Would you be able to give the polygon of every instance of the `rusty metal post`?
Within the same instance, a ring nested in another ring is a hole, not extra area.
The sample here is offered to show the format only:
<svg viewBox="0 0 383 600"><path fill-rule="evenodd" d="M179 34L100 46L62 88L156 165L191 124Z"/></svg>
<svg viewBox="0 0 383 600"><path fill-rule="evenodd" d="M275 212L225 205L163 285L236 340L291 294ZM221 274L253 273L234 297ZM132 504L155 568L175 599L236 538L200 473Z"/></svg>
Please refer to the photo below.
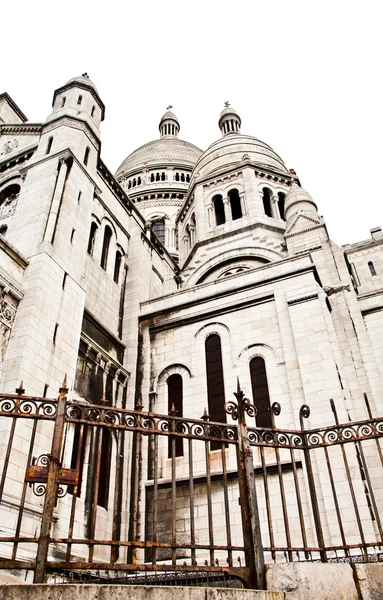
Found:
<svg viewBox="0 0 383 600"><path fill-rule="evenodd" d="M265 590L265 574L264 555L261 534L257 497L255 483L253 457L245 417L245 412L251 417L255 416L256 409L244 395L237 380L237 392L233 394L237 397L238 404L229 401L224 408L238 423L238 444L237 448L238 470L238 475L242 521L242 525L246 560L246 565L250 571L250 575L248 583L251 588Z"/></svg>
<svg viewBox="0 0 383 600"><path fill-rule="evenodd" d="M46 566L48 554L53 513L57 494L57 487L60 468L60 460L65 419L66 403L68 390L65 376L63 384L59 391L59 396L57 404L57 410L51 450L49 457L49 462L44 505L37 551L34 578L34 583L45 583Z"/></svg>

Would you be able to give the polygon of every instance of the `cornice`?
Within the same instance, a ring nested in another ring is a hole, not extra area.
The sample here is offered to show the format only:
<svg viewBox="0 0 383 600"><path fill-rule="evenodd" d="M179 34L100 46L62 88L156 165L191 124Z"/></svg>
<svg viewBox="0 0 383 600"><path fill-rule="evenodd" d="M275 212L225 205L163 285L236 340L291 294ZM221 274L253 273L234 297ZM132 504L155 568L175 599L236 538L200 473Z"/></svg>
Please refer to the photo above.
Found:
<svg viewBox="0 0 383 600"><path fill-rule="evenodd" d="M23 255L8 241L4 237L0 235L0 249L4 251L11 259L24 269L28 266L29 262L27 258Z"/></svg>
<svg viewBox="0 0 383 600"><path fill-rule="evenodd" d="M71 127L75 129L83 131L87 136L89 140L98 152L100 149L100 141L95 134L87 122L82 120L71 117L66 116L64 117L60 117L42 126L42 133L46 133L51 131L59 127L64 126Z"/></svg>
<svg viewBox="0 0 383 600"><path fill-rule="evenodd" d="M104 210L108 213L110 217L117 225L127 237L129 239L130 239L130 235L126 229L116 217L114 214L100 196L96 194L95 197L99 203L100 203Z"/></svg>
<svg viewBox="0 0 383 600"><path fill-rule="evenodd" d="M10 170L16 167L19 168L21 164L25 163L28 160L32 157L34 153L37 148L37 144L24 148L19 150L21 151L17 154L13 153L11 157L7 155L4 161L0 162L0 176Z"/></svg>
<svg viewBox="0 0 383 600"><path fill-rule="evenodd" d="M36 135L41 134L42 129L43 125L40 123L31 124L33 123L24 123L20 124L0 124L0 135Z"/></svg>

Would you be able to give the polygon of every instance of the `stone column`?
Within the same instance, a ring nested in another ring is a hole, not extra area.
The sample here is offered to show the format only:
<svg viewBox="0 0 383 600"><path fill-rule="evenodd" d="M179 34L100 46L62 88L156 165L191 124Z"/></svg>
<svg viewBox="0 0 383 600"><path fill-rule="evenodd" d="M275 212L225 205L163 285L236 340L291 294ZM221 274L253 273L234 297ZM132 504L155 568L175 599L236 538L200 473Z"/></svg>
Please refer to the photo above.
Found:
<svg viewBox="0 0 383 600"><path fill-rule="evenodd" d="M278 196L273 196L271 200L271 207L273 218L280 220L281 218L281 216L279 210L278 200Z"/></svg>
<svg viewBox="0 0 383 600"><path fill-rule="evenodd" d="M227 197L223 199L224 210L225 214L225 222L228 222L232 220L231 217L231 211L230 202L228 198Z"/></svg>
<svg viewBox="0 0 383 600"><path fill-rule="evenodd" d="M59 169L52 201L44 235L44 242L53 243L55 231L57 223L65 182L73 159L69 155L65 155L59 159Z"/></svg>

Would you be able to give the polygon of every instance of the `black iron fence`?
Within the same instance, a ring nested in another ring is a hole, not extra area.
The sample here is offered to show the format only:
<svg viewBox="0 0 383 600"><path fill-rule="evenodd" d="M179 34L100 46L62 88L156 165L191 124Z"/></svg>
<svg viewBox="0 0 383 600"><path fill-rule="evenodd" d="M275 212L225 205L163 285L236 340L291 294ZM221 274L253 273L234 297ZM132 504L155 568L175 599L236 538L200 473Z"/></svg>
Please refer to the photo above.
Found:
<svg viewBox="0 0 383 600"><path fill-rule="evenodd" d="M379 560L382 555L383 540L381 518L383 510L382 455L383 419L373 418L365 396L368 420L339 424L333 401L334 427L304 429L310 408L303 406L300 412L300 431L276 429L275 419L281 411L278 404L273 405L273 429L261 429L248 425L255 416L255 409L238 388L235 402L226 403L226 411L234 423L213 423L207 415L198 420L144 412L140 407L132 411L114 408L103 403L93 405L68 400L65 384L58 399L27 397L21 385L14 395L0 396L0 518L0 569L33 569L35 582L45 582L48 573L61 573L73 579L84 573L101 574L101 578L118 578L124 574L163 580L161 573L176 579L192 578L238 578L247 587L264 588L264 561L332 560Z"/></svg>

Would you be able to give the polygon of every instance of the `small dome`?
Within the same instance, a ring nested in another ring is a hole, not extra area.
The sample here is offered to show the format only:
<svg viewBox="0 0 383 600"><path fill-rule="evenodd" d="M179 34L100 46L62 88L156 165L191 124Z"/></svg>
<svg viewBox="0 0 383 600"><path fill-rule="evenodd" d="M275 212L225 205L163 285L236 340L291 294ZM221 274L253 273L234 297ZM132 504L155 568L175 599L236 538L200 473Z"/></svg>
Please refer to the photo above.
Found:
<svg viewBox="0 0 383 600"><path fill-rule="evenodd" d="M285 214L288 219L288 214L294 213L301 209L305 209L311 212L317 212L317 207L310 194L304 189L299 186L294 182L291 187L286 197L285 202ZM290 210L294 207L293 211Z"/></svg>
<svg viewBox="0 0 383 600"><path fill-rule="evenodd" d="M69 85L73 83L80 83L91 88L98 94L98 91L95 85L86 73L83 74L83 75L75 77L69 80L65 85Z"/></svg>
<svg viewBox="0 0 383 600"><path fill-rule="evenodd" d="M229 102L225 102L225 107L221 113L218 124L223 136L230 134L241 134L241 120L236 110L229 106Z"/></svg>
<svg viewBox="0 0 383 600"><path fill-rule="evenodd" d="M161 123L166 120L171 120L175 121L179 126L179 122L177 118L173 112L169 110L162 116L162 117L160 121L160 125L161 127Z"/></svg>
<svg viewBox="0 0 383 600"><path fill-rule="evenodd" d="M220 115L219 120L228 115L233 115L238 117L239 118L240 118L238 113L234 108L230 107L227 107L223 109Z"/></svg>
<svg viewBox="0 0 383 600"><path fill-rule="evenodd" d="M280 157L273 151L271 147L259 140L250 136L232 133L213 143L202 155L199 159L194 169L194 173L198 174L203 177L215 172L220 171L233 165L242 163L245 155L253 162L273 168L284 173L288 173L288 170Z"/></svg>
<svg viewBox="0 0 383 600"><path fill-rule="evenodd" d="M134 151L122 162L115 175L117 177L127 174L134 170L153 167L178 165L193 168L198 159L202 155L202 150L190 143L179 139L175 137L161 137L161 138L145 144Z"/></svg>

